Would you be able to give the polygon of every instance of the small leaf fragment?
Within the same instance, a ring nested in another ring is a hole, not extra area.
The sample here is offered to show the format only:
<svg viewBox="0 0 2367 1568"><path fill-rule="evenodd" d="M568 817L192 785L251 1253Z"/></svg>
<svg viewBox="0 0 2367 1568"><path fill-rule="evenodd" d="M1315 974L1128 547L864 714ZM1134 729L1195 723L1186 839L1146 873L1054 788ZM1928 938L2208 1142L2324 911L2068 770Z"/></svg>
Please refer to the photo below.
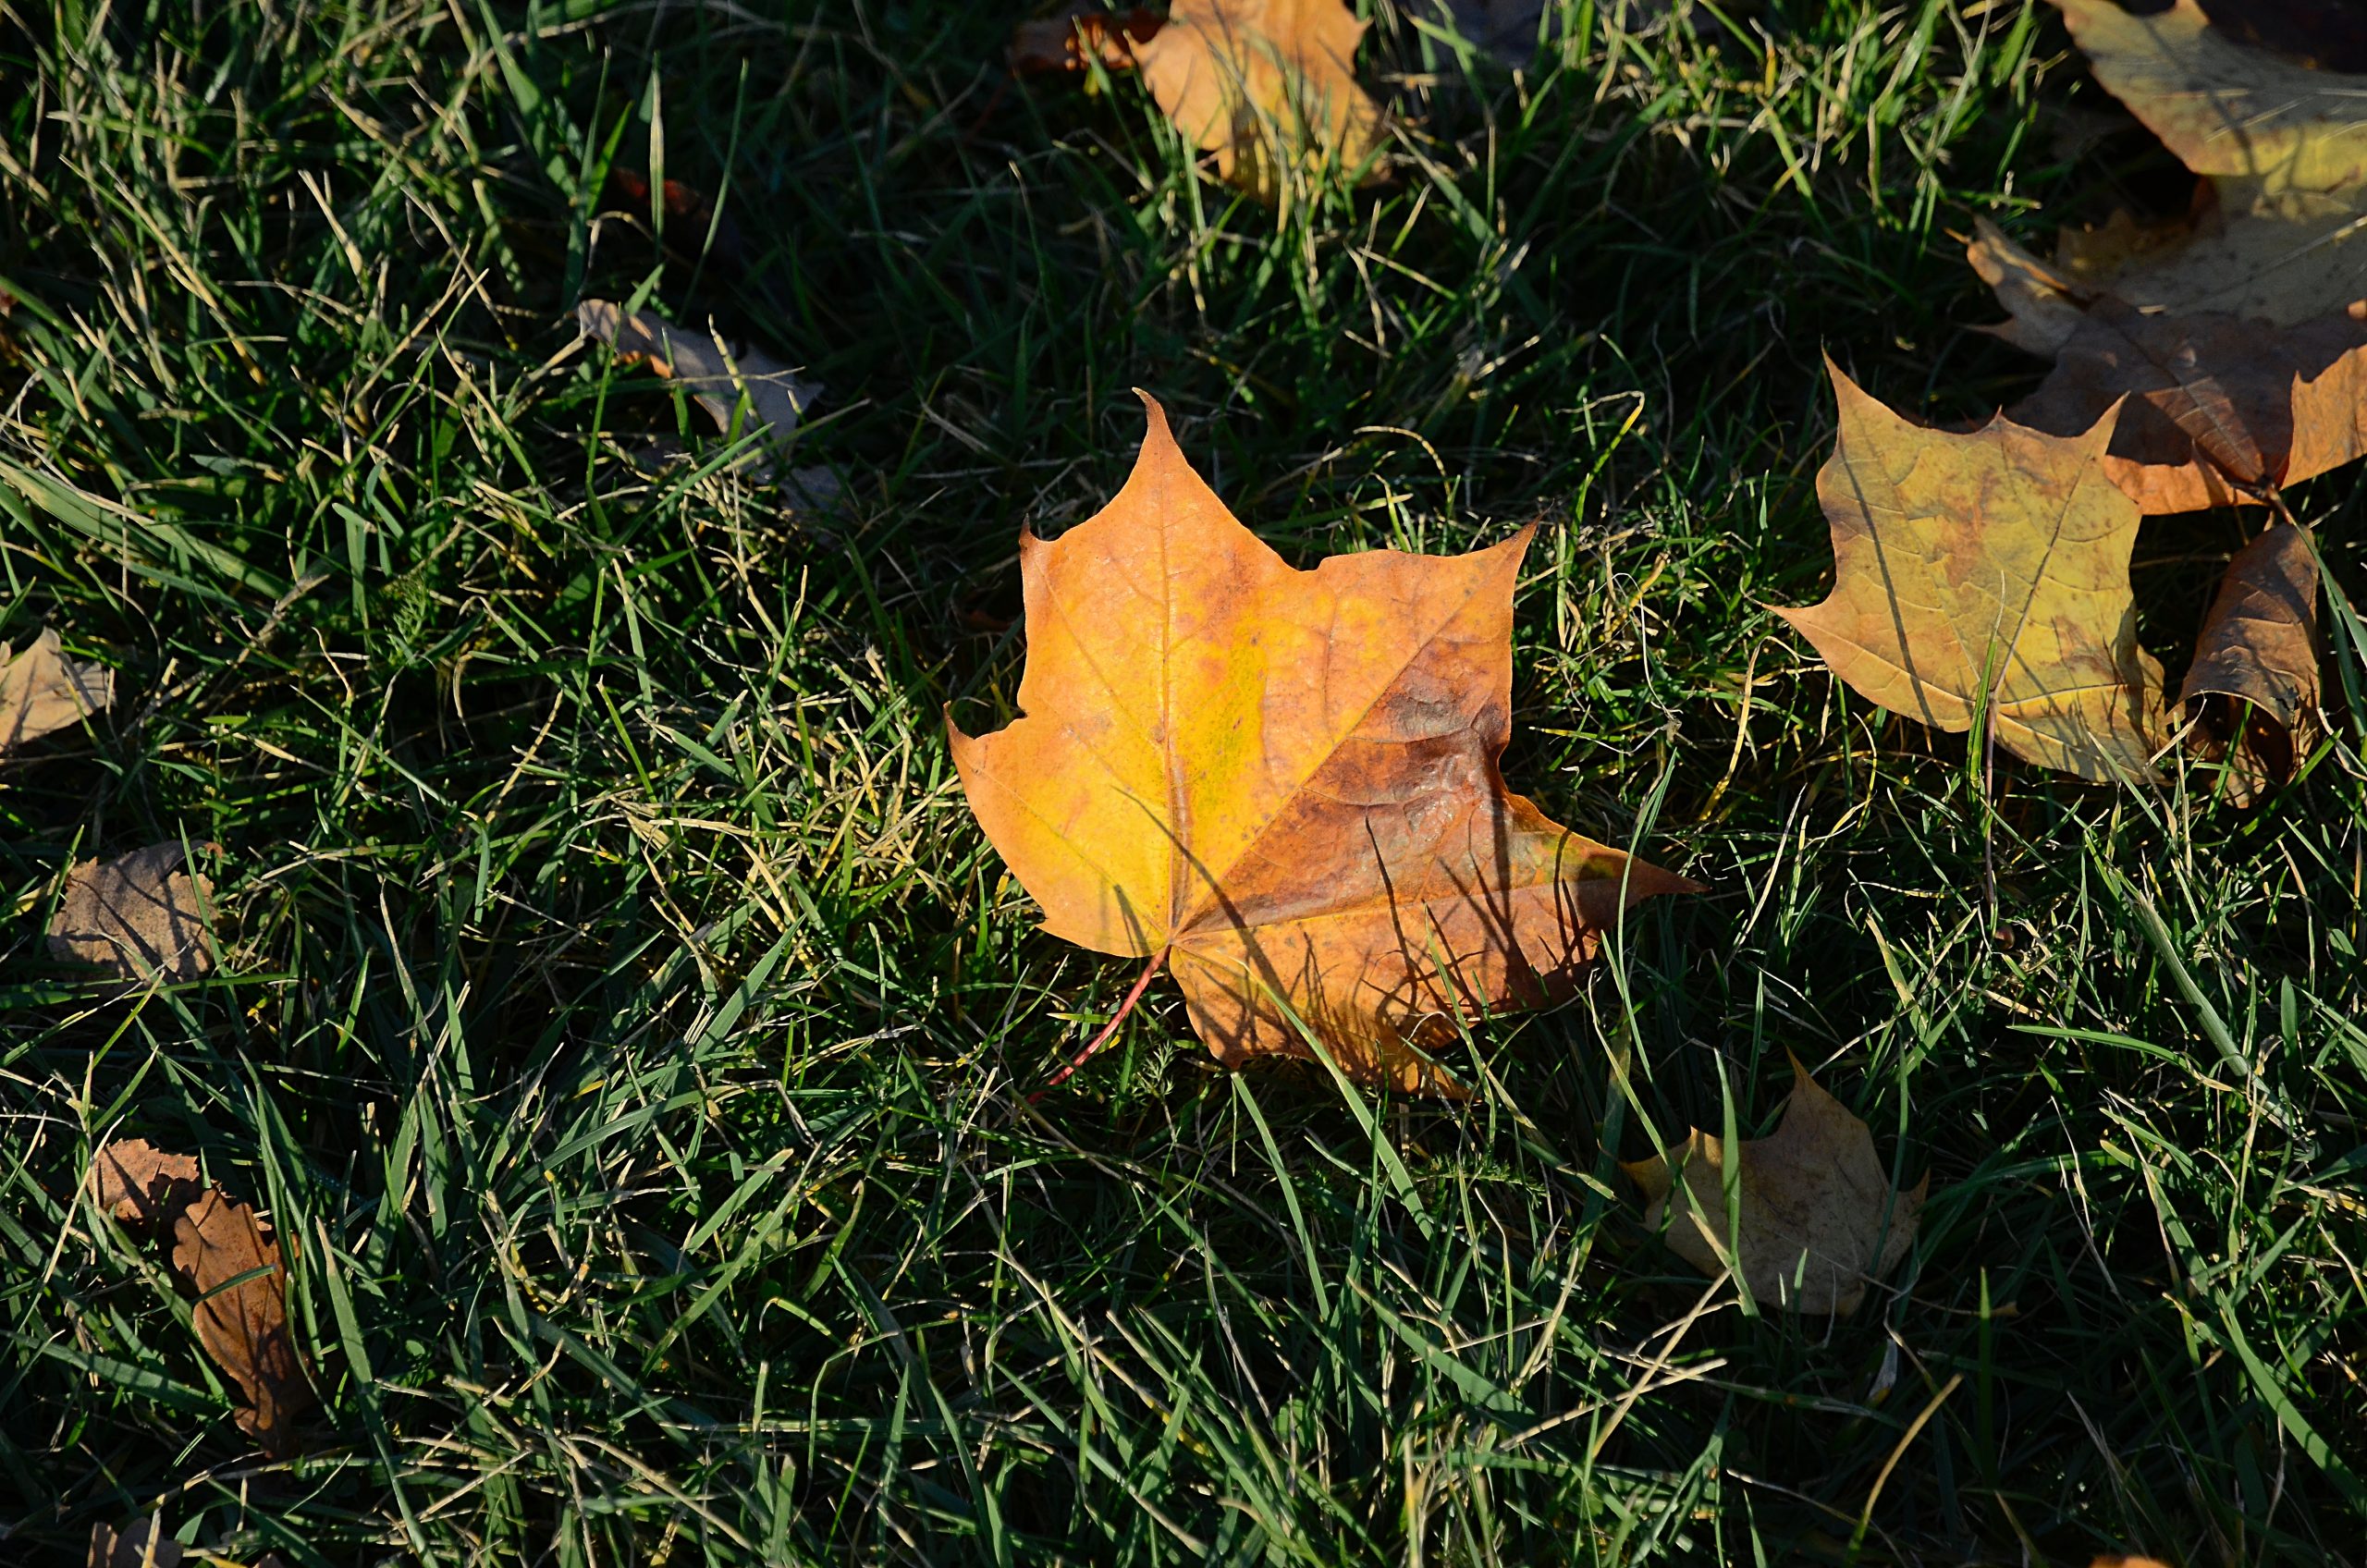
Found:
<svg viewBox="0 0 2367 1568"><path fill-rule="evenodd" d="M1104 953L1168 957L1197 1035L1229 1066L1263 1053L1312 1058L1300 1022L1351 1077L1424 1092L1460 1092L1429 1053L1486 1011L1564 997L1622 909L1694 884L1564 829L1506 788L1497 765L1511 732L1511 600L1527 535L1449 558L1377 549L1296 570L1236 521L1184 459L1157 404L1146 398L1150 424L1134 472L1107 508L1049 544L1024 533L1020 554L1028 643L1017 721L976 739L947 724L964 794L992 844L1045 913L1051 934Z"/></svg>
<svg viewBox="0 0 2367 1568"><path fill-rule="evenodd" d="M49 951L58 960L95 964L127 979L154 977L176 981L193 980L214 972L215 964L211 940L212 896L208 879L179 870L186 854L181 843L168 842L144 848L107 862L82 862L72 869L62 901L47 930Z"/></svg>
<svg viewBox="0 0 2367 1568"><path fill-rule="evenodd" d="M2128 568L2140 517L2135 504L2108 480L2100 461L2112 437L2115 410L2069 438L2040 434L2000 417L1968 435L1929 429L1897 415L1828 364L1841 407L1836 451L1818 475L1818 495L1832 529L1837 572L1833 593L1818 606L1776 610L1809 640L1834 673L1870 701L1946 731L1967 731L1982 712L1997 742L2026 760L2102 782L2152 779L2152 737L2161 729L2161 666L2137 644Z"/></svg>
<svg viewBox="0 0 2367 1568"><path fill-rule="evenodd" d="M586 299L578 307L579 329L584 336L610 345L624 361L645 361L657 375L680 381L721 432L730 435L743 395L748 402L750 429L758 435L760 448L776 448L794 433L803 413L820 394L821 386L801 380L787 366L753 348L730 349L715 333L700 334L677 327L654 312L625 312L612 301ZM769 452L754 459L754 472L767 482L781 476Z"/></svg>
<svg viewBox="0 0 2367 1568"><path fill-rule="evenodd" d="M31 643L13 655L0 659L0 757L40 737L72 726L111 705L114 689L114 672L65 656L55 630L44 629Z"/></svg>
<svg viewBox="0 0 2367 1568"><path fill-rule="evenodd" d="M2278 521L2244 547L2231 563L2208 616L2178 700L2197 721L2193 742L2205 757L2225 763L2223 791L2235 805L2250 804L2268 790L2286 782L2324 733L2317 636L2318 564L2311 541L2298 527Z"/></svg>
<svg viewBox="0 0 2367 1568"><path fill-rule="evenodd" d="M1054 17L1023 21L1014 28L1008 58L1013 73L1024 75L1083 73L1089 59L1112 71L1134 68L1136 48L1159 31L1165 19L1143 7L1113 12L1076 0Z"/></svg>
<svg viewBox="0 0 2367 1568"><path fill-rule="evenodd" d="M200 1186L199 1166L195 1157L166 1153L141 1138L111 1142L94 1156L92 1178L97 1202L124 1222L153 1225L182 1207Z"/></svg>
<svg viewBox="0 0 2367 1568"><path fill-rule="evenodd" d="M184 1559L186 1550L178 1540L163 1534L161 1520L153 1514L133 1522L119 1533L104 1523L93 1524L87 1561L88 1568L178 1568Z"/></svg>
<svg viewBox="0 0 2367 1568"><path fill-rule="evenodd" d="M251 1207L228 1199L217 1188L207 1190L175 1218L172 1261L200 1293L191 1316L202 1347L240 1387L250 1404L235 1416L239 1427L272 1453L286 1453L292 1446L292 1421L316 1402L287 1323L286 1276L280 1247Z"/></svg>
<svg viewBox="0 0 2367 1568"><path fill-rule="evenodd" d="M1352 61L1366 28L1340 0L1175 0L1164 28L1132 48L1146 85L1164 113L1194 144L1215 154L1220 177L1268 202L1280 202L1291 188L1292 172L1353 171L1364 165L1380 141L1380 109L1355 80Z"/></svg>
<svg viewBox="0 0 2367 1568"><path fill-rule="evenodd" d="M1660 1154L1623 1167L1646 1193L1648 1228L1664 1231L1669 1248L1711 1279L1737 1270L1755 1300L1776 1303L1796 1312L1842 1316L1855 1311L1870 1283L1893 1270L1912 1247L1929 1185L1929 1174L1910 1192L1893 1189L1866 1123L1818 1085L1795 1059L1796 1086L1773 1133L1738 1144L1739 1223L1727 1209L1724 1140L1693 1130L1674 1158Z"/></svg>

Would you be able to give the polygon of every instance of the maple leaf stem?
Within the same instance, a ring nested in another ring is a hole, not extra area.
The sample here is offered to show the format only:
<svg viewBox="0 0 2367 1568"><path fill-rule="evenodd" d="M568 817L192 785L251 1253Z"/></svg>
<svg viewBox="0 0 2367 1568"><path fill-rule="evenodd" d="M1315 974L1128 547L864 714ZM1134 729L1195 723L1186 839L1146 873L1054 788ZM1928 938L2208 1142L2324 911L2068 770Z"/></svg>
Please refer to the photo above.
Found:
<svg viewBox="0 0 2367 1568"><path fill-rule="evenodd" d="M1118 1010L1095 1037L1036 1094L1030 1096L1029 1104L1039 1102L1046 1094L1064 1082L1104 1047L1139 1001L1153 978L1167 961L1168 949L1162 947L1152 958L1122 1000Z"/></svg>

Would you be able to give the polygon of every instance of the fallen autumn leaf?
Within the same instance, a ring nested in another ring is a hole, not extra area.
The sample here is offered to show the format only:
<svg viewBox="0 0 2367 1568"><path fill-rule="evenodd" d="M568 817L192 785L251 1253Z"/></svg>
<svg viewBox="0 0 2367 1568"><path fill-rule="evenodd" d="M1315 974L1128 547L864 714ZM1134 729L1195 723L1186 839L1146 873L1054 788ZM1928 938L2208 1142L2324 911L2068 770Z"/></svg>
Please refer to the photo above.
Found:
<svg viewBox="0 0 2367 1568"><path fill-rule="evenodd" d="M2248 545L2232 561L2209 613L2178 700L2196 722L2197 747L2206 757L2226 764L2222 790L2234 804L2250 804L2269 788L2284 783L2323 734L2316 629L2319 568L2311 540L2298 527L2279 521Z"/></svg>
<svg viewBox="0 0 2367 1568"><path fill-rule="evenodd" d="M1925 428L1892 411L1828 364L1839 402L1839 438L1816 486L1833 534L1837 576L1832 594L1817 606L1776 611L1810 641L1833 672L1870 702L1946 731L1967 731L1982 714L1995 740L2018 757L2099 782L2153 778L2151 755L2161 723L2161 666L2137 644L2128 566L2139 521L2138 507L2107 479L2099 460L2113 435L2112 410L2083 434L2059 438L1998 418L1968 435Z"/></svg>
<svg viewBox="0 0 2367 1568"><path fill-rule="evenodd" d="M48 950L58 960L99 965L125 978L196 979L214 972L211 888L206 877L180 870L186 853L181 843L167 842L141 849L108 862L83 862L72 868L61 904L47 928Z"/></svg>
<svg viewBox="0 0 2367 1568"><path fill-rule="evenodd" d="M1623 1165L1648 1197L1646 1226L1664 1232L1670 1249L1711 1278L1737 1271L1755 1300L1776 1303L1796 1312L1846 1316L1858 1306L1870 1283L1886 1275L1911 1249L1929 1184L1928 1175L1909 1193L1895 1190L1877 1157L1868 1125L1816 1084L1795 1058L1796 1085L1777 1127L1767 1138L1740 1141L1735 1185L1740 1218L1728 1208L1724 1140L1693 1130L1674 1157L1660 1155Z"/></svg>
<svg viewBox="0 0 2367 1568"><path fill-rule="evenodd" d="M1131 47L1146 85L1163 112L1198 148L1214 153L1220 177L1270 202L1284 199L1295 172L1314 176L1363 169L1380 141L1380 110L1354 78L1353 59L1367 23L1356 19L1340 0L1175 0L1164 27Z"/></svg>
<svg viewBox="0 0 2367 1568"><path fill-rule="evenodd" d="M1503 786L1496 762L1510 735L1512 594L1528 533L1464 557L1437 557L1372 550L1295 571L1238 522L1182 457L1158 403L1145 397L1150 424L1132 476L1104 511L1049 545L1027 533L1020 543L1028 642L1019 720L975 740L947 722L964 791L988 839L1045 912L1048 931L1094 950L1170 962L1201 1038L1229 1065L1262 1052L1311 1057L1296 1016L1349 1074L1409 1089L1456 1092L1428 1052L1484 1011L1566 995L1604 930L1635 900L1695 885L1563 829Z"/></svg>
<svg viewBox="0 0 2367 1568"><path fill-rule="evenodd" d="M29 645L0 662L0 757L35 739L72 726L112 704L114 686L112 671L66 657L55 631L45 628Z"/></svg>

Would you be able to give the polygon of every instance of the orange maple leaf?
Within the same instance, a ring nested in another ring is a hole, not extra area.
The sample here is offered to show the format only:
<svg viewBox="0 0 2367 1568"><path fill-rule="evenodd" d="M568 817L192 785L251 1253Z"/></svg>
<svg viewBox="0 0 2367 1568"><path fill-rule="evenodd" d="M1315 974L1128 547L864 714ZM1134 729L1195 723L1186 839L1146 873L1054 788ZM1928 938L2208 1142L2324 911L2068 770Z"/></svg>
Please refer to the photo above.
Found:
<svg viewBox="0 0 2367 1568"><path fill-rule="evenodd" d="M1529 531L1493 547L1450 558L1372 550L1295 570L1236 521L1184 459L1156 402L1145 397L1150 425L1132 476L1106 509L1050 544L1023 533L1021 556L1029 643L1018 721L979 739L947 725L969 804L1004 861L1045 910L1048 931L1088 949L1170 963L1201 1039L1228 1065L1262 1052L1311 1058L1315 1040L1353 1077L1434 1093L1460 1092L1429 1054L1466 1019L1567 994L1604 928L1638 899L1695 885L1560 827L1503 785L1497 760L1510 735L1512 593Z"/></svg>

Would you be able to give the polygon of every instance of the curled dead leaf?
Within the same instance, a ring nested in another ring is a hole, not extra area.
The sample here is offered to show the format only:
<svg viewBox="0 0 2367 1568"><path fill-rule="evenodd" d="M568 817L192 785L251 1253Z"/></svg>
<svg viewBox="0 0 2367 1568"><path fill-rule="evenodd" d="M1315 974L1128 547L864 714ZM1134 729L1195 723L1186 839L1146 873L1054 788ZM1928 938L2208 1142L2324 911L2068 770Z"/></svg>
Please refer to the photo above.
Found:
<svg viewBox="0 0 2367 1568"><path fill-rule="evenodd" d="M1380 109L1355 80L1352 61L1367 23L1356 19L1341 0L1175 0L1164 28L1132 48L1146 85L1163 112L1194 144L1215 154L1220 177L1269 202L1285 199L1295 176L1316 178L1362 169L1367 181L1380 176L1368 162L1380 141Z"/></svg>
<svg viewBox="0 0 2367 1568"><path fill-rule="evenodd" d="M744 397L749 417L742 431L757 435L759 453L752 459L752 471L765 482L783 477L772 453L793 435L803 413L822 390L818 385L800 380L788 366L752 348L730 348L717 334L685 331L653 312L626 312L611 300L585 300L577 307L580 332L610 346L625 361L645 362L657 375L679 380L722 433L731 435Z"/></svg>
<svg viewBox="0 0 2367 1568"><path fill-rule="evenodd" d="M1840 404L1836 451L1818 475L1818 495L1832 529L1837 575L1832 594L1817 606L1776 611L1809 640L1834 673L1869 701L1945 731L1967 731L1981 715L1998 743L2024 759L2100 782L2151 779L2152 738L2161 729L2161 666L2137 644L2128 566L2139 521L2138 507L2106 478L2100 461L2113 435L2114 410L2080 434L2056 437L1999 417L1976 433L1927 429L1890 410L1828 363Z"/></svg>
<svg viewBox="0 0 2367 1568"><path fill-rule="evenodd" d="M1296 571L1234 519L1182 456L1158 404L1145 397L1150 424L1133 473L1105 510L1049 544L1024 533L1020 545L1028 645L1017 721L978 739L947 726L967 801L999 853L1044 910L1049 932L1100 952L1167 959L1201 1038L1228 1065L1261 1053L1313 1057L1304 1027L1349 1075L1417 1091L1459 1092L1430 1054L1467 1019L1568 994L1603 932L1636 900L1695 885L1562 828L1504 786L1497 763L1510 734L1512 594L1528 534L1458 557L1368 551Z"/></svg>
<svg viewBox="0 0 2367 1568"><path fill-rule="evenodd" d="M2324 733L2316 630L2319 568L2311 539L2292 524L2277 522L2235 557L2208 615L2179 699L2195 722L2193 744L2208 759L2225 764L2221 791L2237 805L2250 804L2269 789L2286 782Z"/></svg>
<svg viewBox="0 0 2367 1568"><path fill-rule="evenodd" d="M181 843L170 842L147 847L110 861L80 863L70 873L63 900L47 930L48 947L53 958L101 966L126 979L192 980L215 972L215 963L211 938L213 903L209 880L180 870L186 853Z"/></svg>
<svg viewBox="0 0 2367 1568"><path fill-rule="evenodd" d="M1870 1283L1888 1274L1911 1250L1929 1185L1928 1174L1911 1192L1893 1188L1866 1123L1815 1084L1795 1058L1796 1087L1772 1134L1738 1145L1738 1218L1728 1207L1725 1145L1722 1138L1694 1130L1676 1152L1623 1165L1648 1197L1647 1226L1662 1227L1669 1248L1711 1278L1738 1272L1754 1299L1804 1313L1847 1315L1859 1305Z"/></svg>
<svg viewBox="0 0 2367 1568"><path fill-rule="evenodd" d="M40 737L72 726L111 705L114 689L113 672L65 656L56 631L45 628L29 645L0 661L0 757Z"/></svg>

